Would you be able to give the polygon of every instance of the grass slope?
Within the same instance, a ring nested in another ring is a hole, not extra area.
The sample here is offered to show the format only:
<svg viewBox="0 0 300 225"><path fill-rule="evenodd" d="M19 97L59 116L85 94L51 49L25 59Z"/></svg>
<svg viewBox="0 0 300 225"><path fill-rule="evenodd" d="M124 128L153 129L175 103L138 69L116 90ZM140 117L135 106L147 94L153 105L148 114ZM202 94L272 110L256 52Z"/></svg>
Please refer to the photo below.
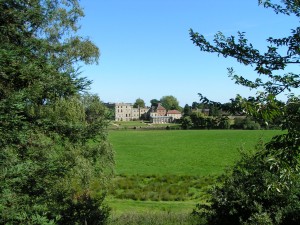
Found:
<svg viewBox="0 0 300 225"><path fill-rule="evenodd" d="M253 149L260 138L266 141L281 131L263 130L250 131L248 130L168 130L156 130L152 131L110 131L109 138L116 153L116 174L133 175L195 175L199 176L218 175L222 173L227 166L231 165L239 156L239 148L242 147L247 151Z"/></svg>

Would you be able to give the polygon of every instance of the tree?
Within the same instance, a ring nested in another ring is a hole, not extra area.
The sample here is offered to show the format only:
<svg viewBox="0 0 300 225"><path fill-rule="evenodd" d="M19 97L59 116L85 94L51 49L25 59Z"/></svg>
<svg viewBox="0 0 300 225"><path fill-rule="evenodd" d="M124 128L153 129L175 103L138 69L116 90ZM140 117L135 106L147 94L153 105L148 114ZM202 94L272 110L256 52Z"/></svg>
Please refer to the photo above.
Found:
<svg viewBox="0 0 300 225"><path fill-rule="evenodd" d="M197 112L193 112L193 114L192 112L190 116L193 126L193 128L200 129L206 129L207 127L207 117L205 117L203 113Z"/></svg>
<svg viewBox="0 0 300 225"><path fill-rule="evenodd" d="M225 117L221 117L218 125L218 128L223 129L229 129L230 127L230 125L229 118L224 116Z"/></svg>
<svg viewBox="0 0 300 225"><path fill-rule="evenodd" d="M152 107L156 107L159 105L157 104L161 102L160 101L156 99L152 99L151 101L150 99L151 107L154 106Z"/></svg>
<svg viewBox="0 0 300 225"><path fill-rule="evenodd" d="M243 111L258 121L263 121L267 124L279 117L283 117L282 126L288 132L284 134L275 136L272 141L263 146L254 154L244 158L233 168L233 172L225 177L223 185L214 189L210 206L204 205L198 207L200 215L204 215L209 224L232 224L298 224L300 220L299 215L300 210L299 185L299 174L300 130L299 122L300 118L299 110L300 110L299 98L291 94L285 106L275 97L286 91L291 92L293 88L299 88L300 82L299 74L292 72L286 72L287 66L293 64L299 64L300 42L300 27L291 30L291 34L283 38L276 38L270 37L267 41L267 52L262 53L246 40L245 32L238 32L238 38L232 36L226 37L220 32L216 34L212 44L203 36L190 30L191 39L195 45L199 47L201 51L216 53L225 57L232 57L242 64L252 66L257 74L265 77L251 80L236 74L232 68L227 69L229 76L234 79L236 83L251 88L259 88L264 91L259 92L257 96L244 98L238 95L233 101L231 110L239 112ZM279 4L275 4L268 0L259 0L259 4L272 9L278 14L300 16L300 1L283 1ZM201 101L207 103L212 102L200 94ZM215 104L221 107L221 103L213 102ZM244 181L247 185L241 185Z"/></svg>
<svg viewBox="0 0 300 225"><path fill-rule="evenodd" d="M108 121L106 109L102 104L97 96L87 95L82 95L91 82L80 77L77 65L82 62L88 64L97 62L99 55L99 49L89 40L76 35L78 28L78 20L84 15L77 0L57 1L38 0L32 1L11 1L0 1L0 37L1 41L0 46L0 162L0 224L103 224L108 217L109 209L102 204L106 190L106 185L112 173L113 161L113 154L107 139L106 127Z"/></svg>
<svg viewBox="0 0 300 225"><path fill-rule="evenodd" d="M183 112L183 116L190 116L192 112L192 109L187 103L184 107Z"/></svg>
<svg viewBox="0 0 300 225"><path fill-rule="evenodd" d="M174 96L170 95L168 96L163 96L160 100L161 103L163 107L167 110L174 110L172 109L180 110L179 102L178 101Z"/></svg>
<svg viewBox="0 0 300 225"><path fill-rule="evenodd" d="M140 98L136 99L136 100L133 106L134 108L138 108L139 107L144 108L145 107L145 103L144 100L143 100Z"/></svg>
<svg viewBox="0 0 300 225"><path fill-rule="evenodd" d="M181 127L184 129L189 129L194 126L193 125L191 118L190 117L190 116L186 116L182 118L181 121Z"/></svg>
<svg viewBox="0 0 300 225"><path fill-rule="evenodd" d="M199 109L200 107L200 103L196 102L193 102L192 105L192 109Z"/></svg>
<svg viewBox="0 0 300 225"><path fill-rule="evenodd" d="M260 154L264 154L265 150L264 144L261 142L257 145L255 154L243 151L240 159L227 174L219 178L222 185L217 185L208 192L211 194L210 204L199 204L194 213L201 220L205 219L204 224L223 224L228 225L253 224L279 224L294 225L299 224L300 219L299 215L300 205L299 196L300 192L299 183L299 174L294 174L293 179L294 183L288 186L290 187L284 191L272 191L270 184L270 180L273 184L282 182L281 174L279 170L269 171L273 163L271 158L260 157Z"/></svg>

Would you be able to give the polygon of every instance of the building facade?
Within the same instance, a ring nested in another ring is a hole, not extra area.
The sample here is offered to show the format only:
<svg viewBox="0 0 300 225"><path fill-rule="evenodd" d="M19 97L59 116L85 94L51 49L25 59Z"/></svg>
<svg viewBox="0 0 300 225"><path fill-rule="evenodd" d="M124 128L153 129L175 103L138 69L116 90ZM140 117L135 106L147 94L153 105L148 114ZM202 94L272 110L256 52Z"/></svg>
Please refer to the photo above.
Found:
<svg viewBox="0 0 300 225"><path fill-rule="evenodd" d="M145 118L146 115L149 110L150 109L146 107L144 108L134 108L132 103L115 103L113 105L115 112L115 121L129 121L141 119Z"/></svg>
<svg viewBox="0 0 300 225"><path fill-rule="evenodd" d="M180 119L182 115L178 110L170 110L168 111L159 103L157 107L154 107L134 108L132 103L107 103L106 106L114 110L115 116L115 121L129 121L143 119L148 120L153 123L169 123L174 122L174 120Z"/></svg>
<svg viewBox="0 0 300 225"><path fill-rule="evenodd" d="M177 110L168 110L166 115L170 117L172 117L172 121L180 119L182 116L181 112Z"/></svg>
<svg viewBox="0 0 300 225"><path fill-rule="evenodd" d="M157 107L152 107L150 111L150 116L149 118L151 123L170 123L175 121L176 120L181 118L182 116L181 112L180 112L177 110L168 110L168 111L159 103Z"/></svg>

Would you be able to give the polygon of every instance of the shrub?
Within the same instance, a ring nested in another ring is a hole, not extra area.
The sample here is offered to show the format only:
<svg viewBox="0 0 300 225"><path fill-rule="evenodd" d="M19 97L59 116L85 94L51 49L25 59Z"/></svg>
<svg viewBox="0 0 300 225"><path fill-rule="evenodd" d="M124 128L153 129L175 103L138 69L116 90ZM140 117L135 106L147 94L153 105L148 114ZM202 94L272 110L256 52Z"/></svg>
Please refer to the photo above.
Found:
<svg viewBox="0 0 300 225"><path fill-rule="evenodd" d="M236 129L254 130L257 130L261 128L259 123L257 123L249 118L248 117L246 118L235 118L234 121L234 126L232 126Z"/></svg>
<svg viewBox="0 0 300 225"><path fill-rule="evenodd" d="M255 121L250 120L249 118L245 118L243 122L244 122L243 125L243 129L248 130L256 130L260 129L260 124L255 122Z"/></svg>
<svg viewBox="0 0 300 225"><path fill-rule="evenodd" d="M275 158L266 155L262 144L258 144L259 148L255 154L248 154L242 153L242 157L240 161L236 163L231 172L222 177L223 181L222 185L216 186L208 192L211 194L210 204L199 204L194 212L200 219L206 218L207 224L222 224L226 225L251 224L299 224L300 218L300 177L298 173L291 173L289 188L284 188L284 184L282 184L282 174L279 170L275 171L270 169L273 164L271 161Z"/></svg>

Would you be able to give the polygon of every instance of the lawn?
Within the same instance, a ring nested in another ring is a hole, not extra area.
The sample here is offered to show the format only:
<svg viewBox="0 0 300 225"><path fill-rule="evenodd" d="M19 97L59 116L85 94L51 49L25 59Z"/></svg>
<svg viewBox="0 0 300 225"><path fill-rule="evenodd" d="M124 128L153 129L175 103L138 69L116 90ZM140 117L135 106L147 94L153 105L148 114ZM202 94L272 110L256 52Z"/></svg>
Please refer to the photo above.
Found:
<svg viewBox="0 0 300 225"><path fill-rule="evenodd" d="M254 147L260 138L267 142L273 136L281 131L265 130L257 130L253 131L245 130L166 130L136 131L110 131L109 138L112 144L116 154L116 173L126 175L185 175L195 175L199 176L218 175L222 173L226 167L232 164L235 160L239 158L239 149L242 148L248 151L255 148Z"/></svg>

